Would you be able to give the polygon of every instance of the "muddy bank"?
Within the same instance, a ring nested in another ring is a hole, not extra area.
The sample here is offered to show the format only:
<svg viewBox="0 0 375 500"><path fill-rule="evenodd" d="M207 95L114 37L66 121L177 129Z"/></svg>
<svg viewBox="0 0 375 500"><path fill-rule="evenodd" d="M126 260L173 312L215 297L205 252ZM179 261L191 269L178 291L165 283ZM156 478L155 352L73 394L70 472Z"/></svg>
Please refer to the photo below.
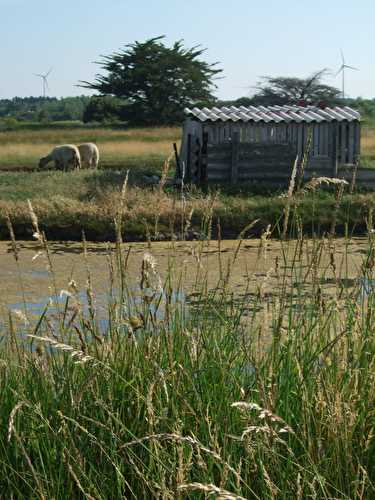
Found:
<svg viewBox="0 0 375 500"><path fill-rule="evenodd" d="M78 214L73 220L57 222L52 221L45 224L40 224L41 229L45 232L49 241L80 242L84 233L87 240L94 242L116 242L116 232L113 220L101 217L99 213L97 217L88 216L84 214ZM125 222L126 230L122 238L128 242L146 242L150 239L154 242L163 242L171 240L178 241L198 241L206 239L206 235L201 231L200 224L192 224L192 228L183 235L178 232L171 232L170 224L161 220L159 224L159 231L157 235L149 234L153 226L153 221L145 221L129 220ZM234 217L225 222L225 217L220 218L220 228L213 224L211 235L212 239L232 240L237 238L246 226L243 216L239 214L238 220ZM280 238L282 233L281 218L281 211L276 222L274 218L260 220L246 233L246 237L260 238L269 225L272 225L272 238ZM366 223L353 220L351 224L338 223L335 229L335 237L341 237L347 234L357 237L364 237L368 231ZM331 231L331 222L326 220L318 221L303 224L302 229L304 236L322 238ZM24 221L13 220L13 227L17 240L33 241L33 229L28 220ZM0 241L6 242L9 238L9 231L4 223L0 227ZM292 231L290 237L297 237L297 233Z"/></svg>

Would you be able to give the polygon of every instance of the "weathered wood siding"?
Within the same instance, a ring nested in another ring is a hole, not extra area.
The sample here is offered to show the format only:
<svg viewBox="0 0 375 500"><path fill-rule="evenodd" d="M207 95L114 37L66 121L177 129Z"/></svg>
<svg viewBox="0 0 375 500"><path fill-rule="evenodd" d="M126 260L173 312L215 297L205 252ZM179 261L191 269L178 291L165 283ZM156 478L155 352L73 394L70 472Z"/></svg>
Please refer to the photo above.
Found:
<svg viewBox="0 0 375 500"><path fill-rule="evenodd" d="M289 144L296 152L301 160L305 153L307 144L311 135L311 145L309 151L309 163L307 168L313 169L317 168L331 170L335 164L354 164L360 152L360 123L355 121L351 122L344 121L340 122L309 123L269 123L257 122L244 123L220 122L203 124L203 129L208 135L208 141L211 146L231 142L234 133L239 133L239 143L271 144Z"/></svg>
<svg viewBox="0 0 375 500"><path fill-rule="evenodd" d="M229 182L233 184L244 181L268 178L278 179L290 174L297 155L300 167L304 158L304 177L319 176L338 176L341 167L356 164L360 153L360 121L300 122L259 122L208 121L204 122L189 119L185 122L180 153L181 163L184 167L185 181L194 183L217 182Z"/></svg>
<svg viewBox="0 0 375 500"><path fill-rule="evenodd" d="M206 173L207 182L226 182L234 184L240 182L245 182L261 178L278 178L289 177L296 155L295 149L287 144L251 143L243 143L236 140L226 143L207 146Z"/></svg>

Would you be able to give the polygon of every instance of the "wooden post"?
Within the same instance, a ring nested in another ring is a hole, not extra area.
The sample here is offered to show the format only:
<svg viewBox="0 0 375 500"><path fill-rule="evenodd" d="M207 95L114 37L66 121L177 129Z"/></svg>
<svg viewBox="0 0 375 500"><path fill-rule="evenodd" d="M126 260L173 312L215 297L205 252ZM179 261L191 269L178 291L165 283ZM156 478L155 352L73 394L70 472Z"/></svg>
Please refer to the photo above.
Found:
<svg viewBox="0 0 375 500"><path fill-rule="evenodd" d="M360 122L356 122L355 128L356 132L355 141L355 154L356 158L359 158L360 154L361 133L361 124Z"/></svg>
<svg viewBox="0 0 375 500"><path fill-rule="evenodd" d="M232 136L232 140L231 145L232 143L231 165L231 184L236 184L238 180L238 171L239 149L239 134L236 130L236 132L234 132Z"/></svg>
<svg viewBox="0 0 375 500"><path fill-rule="evenodd" d="M201 144L199 138L196 138L195 141L193 155L193 161L192 163L194 168L192 170L191 174L191 178L193 183L198 183L200 182L201 172Z"/></svg>
<svg viewBox="0 0 375 500"><path fill-rule="evenodd" d="M333 154L332 156L333 160L333 167L332 176L337 178L338 174L339 150L339 130L340 124L338 121L332 128L332 136L333 134L332 140L333 150L332 148Z"/></svg>
<svg viewBox="0 0 375 500"><path fill-rule="evenodd" d="M300 161L303 156L305 147L303 134L304 136L304 124L302 123L297 125L297 154Z"/></svg>
<svg viewBox="0 0 375 500"><path fill-rule="evenodd" d="M207 159L208 141L208 134L209 133L205 132L203 134L203 138L201 152L201 161L200 176L200 180L199 180L202 187L206 187L208 182L207 171L207 165L208 157Z"/></svg>
<svg viewBox="0 0 375 500"><path fill-rule="evenodd" d="M355 126L354 122L349 122L347 126L348 135L347 144L348 142L347 162L351 164L354 164L355 160L355 155L354 151L355 145Z"/></svg>
<svg viewBox="0 0 375 500"><path fill-rule="evenodd" d="M347 129L347 125L348 125L346 121L340 123L341 131L341 143L339 149L341 152L339 156L340 156L340 163L343 164L350 163L350 161L348 157L348 150L347 146L348 142Z"/></svg>
<svg viewBox="0 0 375 500"><path fill-rule="evenodd" d="M182 177L182 172L179 155L178 156L177 146L175 142L174 141L173 145L175 157L176 165L176 171L175 178L177 179L181 179Z"/></svg>
<svg viewBox="0 0 375 500"><path fill-rule="evenodd" d="M186 183L190 183L191 181L191 166L192 142L192 135L189 133L187 137L187 151L185 175L184 182Z"/></svg>

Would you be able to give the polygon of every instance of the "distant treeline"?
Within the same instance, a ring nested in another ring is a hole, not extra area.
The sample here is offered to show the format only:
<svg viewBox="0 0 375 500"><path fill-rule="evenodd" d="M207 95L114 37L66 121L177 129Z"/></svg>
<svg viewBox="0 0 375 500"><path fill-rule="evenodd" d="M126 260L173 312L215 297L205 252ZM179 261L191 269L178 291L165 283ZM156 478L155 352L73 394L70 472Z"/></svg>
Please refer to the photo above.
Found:
<svg viewBox="0 0 375 500"><path fill-rule="evenodd" d="M41 125L54 122L66 122L67 127L71 122L106 124L132 125L127 112L129 101L123 100L117 97L105 96L81 96L77 97L54 98L50 97L28 97L24 98L16 97L12 99L0 99L0 129L11 128L18 125L37 124ZM340 106L347 105L359 110L366 122L375 124L375 99L365 99L361 98L349 99L340 102ZM235 100L224 100L216 101L216 106L241 106L260 105L256 97L242 97ZM261 102L265 105L274 103ZM157 124L157 118L154 123Z"/></svg>
<svg viewBox="0 0 375 500"><path fill-rule="evenodd" d="M11 121L28 122L37 122L41 123L55 121L81 121L86 107L91 98L87 96L80 96L76 97L67 97L58 99L54 97L15 97L11 99L0 99L0 121L13 123Z"/></svg>

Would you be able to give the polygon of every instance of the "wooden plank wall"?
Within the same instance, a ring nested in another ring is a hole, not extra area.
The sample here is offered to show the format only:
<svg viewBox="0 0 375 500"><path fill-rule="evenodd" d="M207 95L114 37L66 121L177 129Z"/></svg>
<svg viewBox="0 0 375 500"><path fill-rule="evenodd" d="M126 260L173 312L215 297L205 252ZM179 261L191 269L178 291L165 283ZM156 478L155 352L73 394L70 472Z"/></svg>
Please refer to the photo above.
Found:
<svg viewBox="0 0 375 500"><path fill-rule="evenodd" d="M246 123L220 122L204 124L204 129L208 135L208 141L210 145L216 145L230 143L234 134L238 133L240 143L261 144L289 144L297 153L301 162L311 135L312 138L308 164L306 167L307 171L320 171L327 175L332 175L340 165L354 164L360 153L360 122L335 122L311 123L274 123L254 122Z"/></svg>
<svg viewBox="0 0 375 500"><path fill-rule="evenodd" d="M341 121L343 122L335 122L335 129L332 130L336 135L334 142L336 142L336 157L335 159L338 165L353 165L357 160L360 154L360 133L361 127L360 123L355 121L351 122Z"/></svg>
<svg viewBox="0 0 375 500"><path fill-rule="evenodd" d="M234 184L238 182L249 181L261 178L289 178L294 162L296 153L294 148L287 144L253 143L240 143L239 137L230 143L211 145L207 145L207 159L205 160L208 182L226 182Z"/></svg>

